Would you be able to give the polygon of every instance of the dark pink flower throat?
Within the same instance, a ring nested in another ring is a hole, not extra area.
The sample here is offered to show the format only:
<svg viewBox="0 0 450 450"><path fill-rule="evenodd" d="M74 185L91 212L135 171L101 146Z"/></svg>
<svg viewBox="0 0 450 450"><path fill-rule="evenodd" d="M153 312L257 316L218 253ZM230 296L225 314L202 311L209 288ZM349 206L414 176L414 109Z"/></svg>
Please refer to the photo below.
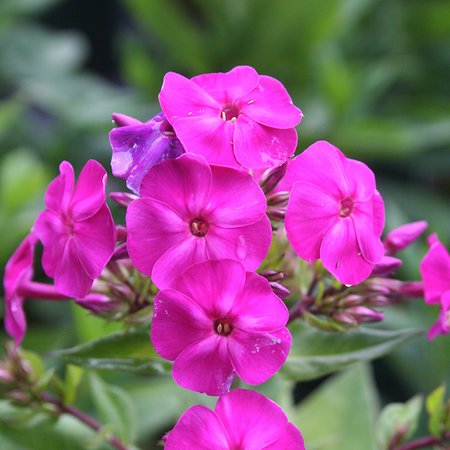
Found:
<svg viewBox="0 0 450 450"><path fill-rule="evenodd" d="M197 237L204 237L207 233L209 226L208 222L203 218L201 217L197 217L193 219L192 219L190 223L190 230L193 235Z"/></svg>
<svg viewBox="0 0 450 450"><path fill-rule="evenodd" d="M236 105L232 104L228 104L222 109L221 114L221 118L225 121L234 121L238 118L240 113L239 109Z"/></svg>
<svg viewBox="0 0 450 450"><path fill-rule="evenodd" d="M350 198L344 198L346 199L342 200L340 204L339 215L341 218L345 218L349 216L350 216L353 211L354 204L352 199Z"/></svg>
<svg viewBox="0 0 450 450"><path fill-rule="evenodd" d="M227 336L232 332L233 328L231 324L225 319L216 319L214 323L214 331L218 334L222 336Z"/></svg>

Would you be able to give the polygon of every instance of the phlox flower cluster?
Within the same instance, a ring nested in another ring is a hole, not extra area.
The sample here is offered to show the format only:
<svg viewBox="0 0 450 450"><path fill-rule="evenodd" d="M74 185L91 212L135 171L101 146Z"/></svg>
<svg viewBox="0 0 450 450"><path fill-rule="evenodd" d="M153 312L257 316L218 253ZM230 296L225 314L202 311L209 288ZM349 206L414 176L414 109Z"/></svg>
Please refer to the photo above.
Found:
<svg viewBox="0 0 450 450"><path fill-rule="evenodd" d="M165 439L166 449L303 450L303 438L279 407L259 393L231 388L236 377L251 385L260 385L276 373L287 360L293 339L286 325L313 305L312 291L289 312L284 301L290 292L282 283L285 272L268 267L267 256L276 230L285 234L293 250L282 253L289 266L298 265L298 257L310 263L320 260L325 270L345 286L361 284L361 291L344 296L333 279L328 293L338 308L328 313L331 320L350 326L383 319L383 314L370 308L422 293L422 284L407 284L382 278L392 274L402 263L394 255L417 239L427 226L425 222L410 223L391 232L382 240L385 216L383 199L377 189L374 174L364 163L346 157L342 151L326 141L318 141L293 158L297 144L296 127L303 117L280 81L242 65L228 72L199 75L190 79L172 72L165 76L159 97L162 112L145 122L117 113L112 116L117 127L110 132L112 174L123 179L132 193L115 193L110 196L126 209L125 226L115 224L106 201L106 171L97 161L88 160L75 183L74 170L68 161L60 164L60 173L47 188L44 211L40 213L31 231L9 261L5 271L6 329L19 345L25 335L26 323L23 307L25 298L76 299L78 304L99 315L118 313L118 317L153 305L150 339L159 356L173 362L172 377L181 387L220 397L214 412L200 405L188 409ZM430 332L430 337L450 331L450 257L442 244L435 238L421 265L426 302L441 304L441 316ZM42 266L53 285L33 282L33 250L39 241L43 246ZM123 279L134 270L160 291L153 297L135 290Z"/></svg>

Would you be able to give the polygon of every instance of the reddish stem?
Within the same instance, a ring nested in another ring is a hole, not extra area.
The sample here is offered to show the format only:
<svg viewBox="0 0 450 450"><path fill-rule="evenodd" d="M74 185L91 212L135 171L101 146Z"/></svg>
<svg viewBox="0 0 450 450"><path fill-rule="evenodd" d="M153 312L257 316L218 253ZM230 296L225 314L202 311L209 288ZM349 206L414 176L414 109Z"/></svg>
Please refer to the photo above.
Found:
<svg viewBox="0 0 450 450"><path fill-rule="evenodd" d="M41 393L41 399L48 403L52 404L57 407L58 412L68 414L76 418L92 429L98 431L102 428L102 424L101 424L94 419L83 412L72 406L64 405L61 400L58 399L45 392ZM118 450L128 450L128 447L123 444L118 438L113 435L111 435L106 438L111 445Z"/></svg>
<svg viewBox="0 0 450 450"><path fill-rule="evenodd" d="M438 445L443 443L443 441L450 440L450 432L444 434L439 438L432 436L427 436L410 442L397 447L392 450L415 450L432 446L433 445Z"/></svg>

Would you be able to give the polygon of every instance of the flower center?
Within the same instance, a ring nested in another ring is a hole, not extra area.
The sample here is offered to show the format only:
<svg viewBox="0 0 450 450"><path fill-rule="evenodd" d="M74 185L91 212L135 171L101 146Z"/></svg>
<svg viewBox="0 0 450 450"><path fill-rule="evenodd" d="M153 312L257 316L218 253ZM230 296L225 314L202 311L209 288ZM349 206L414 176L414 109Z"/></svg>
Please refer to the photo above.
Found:
<svg viewBox="0 0 450 450"><path fill-rule="evenodd" d="M201 217L197 217L193 219L192 219L190 223L190 230L193 235L197 237L204 237L207 233L209 226L208 222L203 218Z"/></svg>
<svg viewBox="0 0 450 450"><path fill-rule="evenodd" d="M231 324L225 319L217 319L214 323L214 331L219 335L223 336L227 336L231 333L233 328Z"/></svg>
<svg viewBox="0 0 450 450"><path fill-rule="evenodd" d="M351 198L345 198L340 204L339 215L340 217L345 218L351 215L354 206L353 201Z"/></svg>
<svg viewBox="0 0 450 450"><path fill-rule="evenodd" d="M232 104L228 104L222 109L220 117L225 121L234 121L238 118L240 113L239 109L236 105Z"/></svg>

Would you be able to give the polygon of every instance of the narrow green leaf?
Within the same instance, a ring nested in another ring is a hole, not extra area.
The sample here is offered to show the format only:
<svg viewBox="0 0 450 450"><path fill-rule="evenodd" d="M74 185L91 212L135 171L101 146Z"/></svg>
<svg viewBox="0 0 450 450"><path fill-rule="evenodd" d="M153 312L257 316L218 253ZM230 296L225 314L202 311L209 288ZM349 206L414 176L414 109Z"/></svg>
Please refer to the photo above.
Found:
<svg viewBox="0 0 450 450"><path fill-rule="evenodd" d="M376 429L376 439L380 450L387 450L391 442L395 441L397 445L410 438L416 430L423 402L422 396L415 396L406 403L395 403L387 405L382 411L378 419Z"/></svg>
<svg viewBox="0 0 450 450"><path fill-rule="evenodd" d="M69 405L75 402L78 387L82 379L84 373L83 369L77 366L71 364L66 365L66 374L65 379L63 400L65 405Z"/></svg>
<svg viewBox="0 0 450 450"><path fill-rule="evenodd" d="M52 355L65 361L82 367L109 370L122 370L142 374L152 375L169 373L171 368L171 363L159 357L151 344L147 330L143 331L139 331L119 332L67 349L54 352Z"/></svg>
<svg viewBox="0 0 450 450"><path fill-rule="evenodd" d="M92 398L104 426L111 425L114 432L120 439L126 442L132 442L136 436L136 427L137 419L133 404L131 399L125 391L117 386L110 385L106 383L98 376L93 373L89 373L89 378Z"/></svg>
<svg viewBox="0 0 450 450"><path fill-rule="evenodd" d="M291 421L301 430L309 450L375 450L374 423L378 408L378 400L370 371L367 366L362 364L335 376L325 382L299 405L289 416Z"/></svg>
<svg viewBox="0 0 450 450"><path fill-rule="evenodd" d="M281 369L281 373L287 377L299 381L310 380L336 371L358 362L371 360L387 354L398 346L412 339L420 334L420 330L412 330L390 331L367 328L361 328L342 333L322 332L300 322L295 322L289 327L293 337L293 341L290 353L286 363Z"/></svg>
<svg viewBox="0 0 450 450"><path fill-rule="evenodd" d="M446 406L444 400L446 389L445 385L441 385L430 394L428 396L426 399L426 408L429 415L428 426L430 432L433 436L440 437L444 429L444 424L446 417Z"/></svg>

